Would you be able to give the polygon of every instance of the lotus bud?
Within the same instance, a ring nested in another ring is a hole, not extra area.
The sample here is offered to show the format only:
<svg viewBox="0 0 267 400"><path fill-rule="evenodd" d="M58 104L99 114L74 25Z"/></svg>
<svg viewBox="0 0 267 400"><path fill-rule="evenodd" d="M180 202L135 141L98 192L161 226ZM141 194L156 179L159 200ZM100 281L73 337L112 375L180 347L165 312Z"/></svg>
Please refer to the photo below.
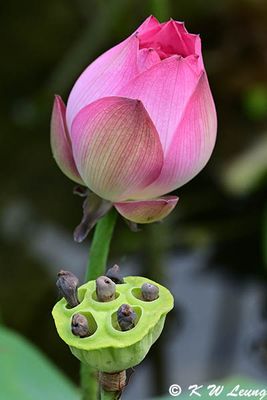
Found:
<svg viewBox="0 0 267 400"><path fill-rule="evenodd" d="M151 15L134 33L117 45L107 51L89 65L76 81L69 95L66 108L62 99L56 95L51 121L51 145L55 160L63 172L72 180L87 187L101 198L110 202L123 217L137 224L144 224L162 220L171 213L178 201L178 197L167 194L182 186L196 176L206 165L213 151L216 139L217 123L216 111L202 57L200 36L188 32L182 22L171 20L161 24Z"/></svg>
<svg viewBox="0 0 267 400"><path fill-rule="evenodd" d="M77 277L72 273L68 271L61 270L58 274L58 278L56 284L59 290L60 294L61 295L65 298L70 308L76 307L79 303L79 301L77 295L77 290L79 282Z"/></svg>

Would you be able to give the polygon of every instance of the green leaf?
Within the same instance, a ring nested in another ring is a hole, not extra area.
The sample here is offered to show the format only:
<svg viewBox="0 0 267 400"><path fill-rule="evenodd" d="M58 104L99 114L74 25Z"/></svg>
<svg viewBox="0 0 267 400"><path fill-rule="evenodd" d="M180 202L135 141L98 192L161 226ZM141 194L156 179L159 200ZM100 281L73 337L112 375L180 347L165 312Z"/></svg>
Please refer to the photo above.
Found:
<svg viewBox="0 0 267 400"><path fill-rule="evenodd" d="M45 400L49 399L58 400L79 400L78 392L72 384L54 365L31 344L17 334L8 329L1 326L0 329L0 377L1 399L12 400Z"/></svg>

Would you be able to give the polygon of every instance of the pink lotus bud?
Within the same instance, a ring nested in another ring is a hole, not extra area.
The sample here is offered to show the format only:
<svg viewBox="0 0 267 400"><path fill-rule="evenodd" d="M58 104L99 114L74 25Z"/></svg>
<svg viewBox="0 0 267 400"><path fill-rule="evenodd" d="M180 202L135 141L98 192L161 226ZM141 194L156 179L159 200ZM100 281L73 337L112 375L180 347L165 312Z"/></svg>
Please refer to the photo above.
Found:
<svg viewBox="0 0 267 400"><path fill-rule="evenodd" d="M81 74L70 93L65 114L65 106L60 98L56 96L51 125L51 143L54 156L60 168L70 178L85 185L100 197L111 202L123 216L133 222L146 223L162 219L172 211L179 199L174 196L162 196L180 187L197 175L209 160L215 144L217 124L215 108L202 58L200 37L187 32L183 23L171 20L161 24L153 17L149 17L131 36L99 57Z"/></svg>

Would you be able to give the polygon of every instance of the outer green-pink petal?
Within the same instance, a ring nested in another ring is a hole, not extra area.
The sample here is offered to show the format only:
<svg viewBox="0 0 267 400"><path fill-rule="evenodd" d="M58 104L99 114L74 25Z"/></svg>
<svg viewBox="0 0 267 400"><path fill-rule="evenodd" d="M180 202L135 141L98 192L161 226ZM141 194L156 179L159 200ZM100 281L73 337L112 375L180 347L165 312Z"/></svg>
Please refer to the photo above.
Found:
<svg viewBox="0 0 267 400"><path fill-rule="evenodd" d="M174 196L166 196L157 199L147 200L118 202L114 204L115 207L120 214L127 219L133 222L142 224L156 222L154 221L159 221L166 217L173 210L176 205L178 201L178 197Z"/></svg>
<svg viewBox="0 0 267 400"><path fill-rule="evenodd" d="M107 97L98 100L83 108L75 118L71 130L71 138L75 162L81 176L88 187L99 196L113 202L133 199L141 195L143 190L149 185L156 180L160 173L163 165L163 152L159 137L155 127L141 101L119 97Z"/></svg>
<svg viewBox="0 0 267 400"><path fill-rule="evenodd" d="M75 182L83 184L83 182L77 170L73 157L71 145L67 130L65 119L66 108L60 96L55 96L52 114L51 123L51 146L53 155L59 167L66 176Z"/></svg>

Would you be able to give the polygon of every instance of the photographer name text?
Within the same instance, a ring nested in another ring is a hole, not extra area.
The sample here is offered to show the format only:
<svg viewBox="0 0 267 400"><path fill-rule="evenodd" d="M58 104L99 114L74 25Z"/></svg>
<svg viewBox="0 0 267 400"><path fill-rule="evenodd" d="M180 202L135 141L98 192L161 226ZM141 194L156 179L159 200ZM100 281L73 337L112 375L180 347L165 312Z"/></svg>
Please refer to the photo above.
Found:
<svg viewBox="0 0 267 400"><path fill-rule="evenodd" d="M200 397L204 396L215 397L226 396L230 398L252 398L262 400L267 398L267 389L261 388L255 388L243 387L238 384L230 388L223 385L209 384L208 386L195 384L191 385L184 390L188 395L190 397ZM182 394L183 390L180 385L174 384L169 387L169 392L171 396L176 397Z"/></svg>

